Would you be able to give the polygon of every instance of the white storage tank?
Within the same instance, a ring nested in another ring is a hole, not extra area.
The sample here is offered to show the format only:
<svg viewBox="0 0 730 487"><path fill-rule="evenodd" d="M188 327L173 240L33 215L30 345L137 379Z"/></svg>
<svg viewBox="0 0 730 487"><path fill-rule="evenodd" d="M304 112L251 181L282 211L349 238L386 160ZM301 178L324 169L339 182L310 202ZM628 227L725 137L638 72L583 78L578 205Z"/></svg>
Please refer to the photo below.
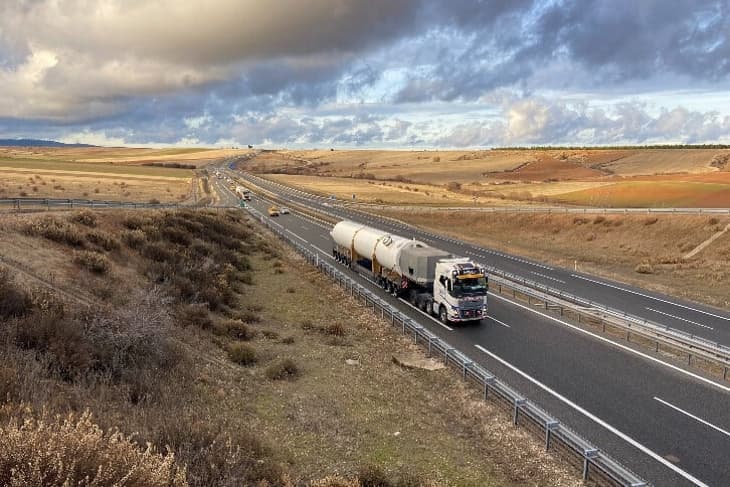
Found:
<svg viewBox="0 0 730 487"><path fill-rule="evenodd" d="M330 234L333 240L337 245L350 249L353 244L353 239L356 232L366 226L352 221L343 220L335 225L331 231Z"/></svg>
<svg viewBox="0 0 730 487"><path fill-rule="evenodd" d="M400 253L403 248L413 244L416 242L399 236L387 234L381 239L376 248L375 254L378 262L383 268L389 271L394 271L400 273L399 262Z"/></svg>

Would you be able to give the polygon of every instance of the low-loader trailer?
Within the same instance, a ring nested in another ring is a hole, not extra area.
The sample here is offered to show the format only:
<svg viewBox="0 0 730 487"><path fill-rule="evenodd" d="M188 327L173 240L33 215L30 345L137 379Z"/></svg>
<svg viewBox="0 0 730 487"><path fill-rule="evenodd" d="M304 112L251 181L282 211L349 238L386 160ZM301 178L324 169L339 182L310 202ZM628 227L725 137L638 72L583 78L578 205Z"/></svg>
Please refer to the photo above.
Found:
<svg viewBox="0 0 730 487"><path fill-rule="evenodd" d="M458 257L414 239L409 239L351 221L343 220L336 224L330 233L333 240L333 256L339 262L351 268L359 267L364 269L376 284L392 294L405 299L425 312L438 316L443 323L477 321L487 317L487 277L483 269L467 258Z"/></svg>

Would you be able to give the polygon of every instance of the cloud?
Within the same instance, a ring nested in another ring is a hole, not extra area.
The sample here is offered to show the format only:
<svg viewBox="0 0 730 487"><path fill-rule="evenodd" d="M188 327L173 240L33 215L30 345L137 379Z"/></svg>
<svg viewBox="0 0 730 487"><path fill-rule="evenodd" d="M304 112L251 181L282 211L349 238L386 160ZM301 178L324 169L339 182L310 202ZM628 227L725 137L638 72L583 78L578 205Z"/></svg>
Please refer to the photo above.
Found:
<svg viewBox="0 0 730 487"><path fill-rule="evenodd" d="M80 136L133 144L232 141L243 143L423 146L440 144L458 146L551 143L592 143L727 140L727 104L714 111L691 104L701 92L724 94L730 87L730 14L727 0L543 0L397 0L346 1L168 0L7 0L0 3L0 131L5 135ZM686 97L665 107L650 104L654 93L684 90Z"/></svg>

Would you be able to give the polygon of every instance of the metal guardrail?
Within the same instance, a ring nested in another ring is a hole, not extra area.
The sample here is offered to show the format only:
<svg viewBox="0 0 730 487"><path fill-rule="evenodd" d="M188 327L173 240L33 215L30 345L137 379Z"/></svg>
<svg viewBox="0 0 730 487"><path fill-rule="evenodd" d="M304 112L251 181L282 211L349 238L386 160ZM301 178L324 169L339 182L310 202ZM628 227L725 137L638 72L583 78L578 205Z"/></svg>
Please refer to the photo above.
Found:
<svg viewBox="0 0 730 487"><path fill-rule="evenodd" d="M330 277L353 297L378 314L426 349L429 356L437 357L460 372L463 378L477 384L483 392L483 400L492 400L511 409L513 423L538 434L543 438L546 449L569 454L570 458L578 460L583 479L606 485L633 487L649 486L648 483L561 423L544 410L451 345L396 309L382 298L356 282L340 270L321 259L318 254L287 234L282 226L268 220L259 211L249 207L248 211L275 234L290 245L321 272Z"/></svg>
<svg viewBox="0 0 730 487"><path fill-rule="evenodd" d="M472 206L447 207L429 206L414 206L382 205L363 203L343 202L349 206L358 206L369 209L399 210L408 211L465 211L495 213L541 213L564 214L673 214L696 215L730 215L730 208L609 208L587 207L543 207L539 206L515 207L494 207Z"/></svg>
<svg viewBox="0 0 730 487"><path fill-rule="evenodd" d="M40 207L87 208L174 208L190 207L193 205L184 205L176 203L146 203L122 201L91 200L87 199L71 199L49 198L4 198L0 200L0 207L5 206L17 210L27 209Z"/></svg>

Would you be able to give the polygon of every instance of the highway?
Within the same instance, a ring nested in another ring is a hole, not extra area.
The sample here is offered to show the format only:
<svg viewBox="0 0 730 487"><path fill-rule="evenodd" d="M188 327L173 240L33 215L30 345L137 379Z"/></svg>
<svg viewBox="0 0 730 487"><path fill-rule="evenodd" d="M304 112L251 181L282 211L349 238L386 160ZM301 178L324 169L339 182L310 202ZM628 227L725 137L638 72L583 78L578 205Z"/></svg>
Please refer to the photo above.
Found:
<svg viewBox="0 0 730 487"><path fill-rule="evenodd" d="M343 218L356 220L406 236L413 237L458 255L469 256L478 261L560 290L648 320L666 325L725 345L730 346L730 312L598 277L538 262L522 257L482 247L425 231L409 225L404 226L387 219L365 213L352 206L340 205L264 179L256 178L256 183L298 203L328 211Z"/></svg>
<svg viewBox="0 0 730 487"><path fill-rule="evenodd" d="M730 387L709 380L624 346L573 328L522 303L491 294L488 320L477 326L446 326L382 292L383 297L389 299L403 312L444 339L530 398L594 444L655 485L730 485L730 466L724 456L730 449ZM308 244L324 258L330 259L331 245L328 225L299 214L280 216L277 221L293 236ZM268 189L299 203L389 229L395 233L404 234L404 229L351 212L348 208L337 207L323 200L293 193L271 184ZM461 256L478 248L467 244L415 234L417 238ZM535 268L547 276L559 278L554 269L516 261L509 257L500 257L489 263L510 263L520 270ZM213 187L222 194L222 201L231 205L237 200L221 181L214 181ZM270 202L257 196L252 205L264 213ZM635 302L642 296L624 293L638 298L616 302L618 308ZM358 276L361 282L374 290L379 289L362 276ZM603 285L604 293L617 294L618 290ZM701 309L694 306L686 313L696 313Z"/></svg>

